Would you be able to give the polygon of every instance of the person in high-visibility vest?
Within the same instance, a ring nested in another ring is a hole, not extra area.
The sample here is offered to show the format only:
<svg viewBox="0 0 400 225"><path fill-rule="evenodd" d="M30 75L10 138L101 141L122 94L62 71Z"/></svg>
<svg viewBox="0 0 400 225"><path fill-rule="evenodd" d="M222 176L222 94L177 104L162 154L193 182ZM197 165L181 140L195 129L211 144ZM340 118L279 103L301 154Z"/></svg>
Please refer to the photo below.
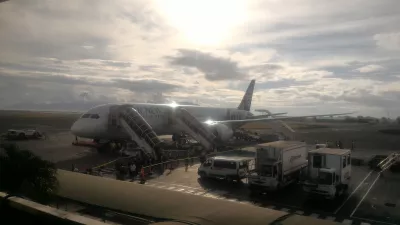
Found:
<svg viewBox="0 0 400 225"><path fill-rule="evenodd" d="M141 182L142 183L146 182L145 181L145 174L144 169L142 166L140 174Z"/></svg>

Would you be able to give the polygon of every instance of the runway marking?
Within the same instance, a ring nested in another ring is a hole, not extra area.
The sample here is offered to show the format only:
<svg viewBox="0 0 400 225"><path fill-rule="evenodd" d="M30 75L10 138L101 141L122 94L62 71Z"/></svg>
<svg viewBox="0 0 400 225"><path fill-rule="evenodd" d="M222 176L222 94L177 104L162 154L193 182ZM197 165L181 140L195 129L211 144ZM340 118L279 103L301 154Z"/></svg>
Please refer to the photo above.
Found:
<svg viewBox="0 0 400 225"><path fill-rule="evenodd" d="M342 223L342 224L346 224L351 225L352 224L352 220L344 219Z"/></svg>
<svg viewBox="0 0 400 225"><path fill-rule="evenodd" d="M181 189L177 189L174 191L178 191L181 192L186 190L181 188L179 188Z"/></svg>
<svg viewBox="0 0 400 225"><path fill-rule="evenodd" d="M368 221L374 223L382 224L391 225L398 225L396 224L387 222L381 221L370 219L359 217L357 217L353 216L352 218L361 220Z"/></svg>
<svg viewBox="0 0 400 225"><path fill-rule="evenodd" d="M369 223L363 222L362 221L360 225L372 225Z"/></svg>
<svg viewBox="0 0 400 225"><path fill-rule="evenodd" d="M179 186L183 188L187 188L200 190L204 190L204 189L196 187L187 186L185 185L177 184L170 182L168 182L154 181L153 180L148 183L157 183L165 185L172 185Z"/></svg>
<svg viewBox="0 0 400 225"><path fill-rule="evenodd" d="M280 210L285 212L289 212L290 209L286 208L281 208Z"/></svg>
<svg viewBox="0 0 400 225"><path fill-rule="evenodd" d="M325 218L326 220L333 221L335 220L335 217L329 216Z"/></svg>
<svg viewBox="0 0 400 225"><path fill-rule="evenodd" d="M364 200L367 195L368 195L372 188L378 180L381 174L381 172L379 172L376 178L367 191L356 207L351 214L350 217L352 217L361 204Z"/></svg>
<svg viewBox="0 0 400 225"><path fill-rule="evenodd" d="M319 214L313 213L310 215L309 214L310 217L317 218L319 217Z"/></svg>
<svg viewBox="0 0 400 225"><path fill-rule="evenodd" d="M353 191L347 198L337 209L334 213L335 214L337 214L340 210L347 202L355 193L361 186L365 181L372 173L374 171L370 171L366 176Z"/></svg>
<svg viewBox="0 0 400 225"><path fill-rule="evenodd" d="M305 212L299 210L295 212L296 214L303 215L304 213Z"/></svg>

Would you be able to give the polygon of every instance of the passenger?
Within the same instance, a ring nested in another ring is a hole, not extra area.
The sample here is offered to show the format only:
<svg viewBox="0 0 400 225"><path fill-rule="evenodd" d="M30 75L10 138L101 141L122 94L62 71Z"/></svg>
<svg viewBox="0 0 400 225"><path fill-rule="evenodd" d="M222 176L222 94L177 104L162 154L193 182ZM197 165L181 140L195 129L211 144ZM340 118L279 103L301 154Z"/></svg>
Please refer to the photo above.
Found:
<svg viewBox="0 0 400 225"><path fill-rule="evenodd" d="M130 175L132 179L133 181L137 175L136 166L133 162L130 166Z"/></svg>
<svg viewBox="0 0 400 225"><path fill-rule="evenodd" d="M179 167L179 160L178 156L175 156L176 163L176 167Z"/></svg>
<svg viewBox="0 0 400 225"><path fill-rule="evenodd" d="M185 172L189 171L188 170L189 163L189 159L188 156L185 160Z"/></svg>

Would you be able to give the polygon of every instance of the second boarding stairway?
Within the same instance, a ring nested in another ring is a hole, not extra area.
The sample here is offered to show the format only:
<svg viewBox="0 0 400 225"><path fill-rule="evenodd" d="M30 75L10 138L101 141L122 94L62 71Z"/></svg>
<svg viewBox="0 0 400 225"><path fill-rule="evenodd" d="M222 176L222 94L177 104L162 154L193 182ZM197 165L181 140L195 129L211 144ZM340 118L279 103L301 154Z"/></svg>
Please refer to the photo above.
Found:
<svg viewBox="0 0 400 225"><path fill-rule="evenodd" d="M138 112L138 111L131 107L127 107L122 109L119 114L119 121L123 128L128 132L132 139L134 141L140 146L147 155L153 156L156 160L160 158L162 149L159 146L162 142L158 137L151 127L146 121Z"/></svg>
<svg viewBox="0 0 400 225"><path fill-rule="evenodd" d="M377 164L376 168L380 170L380 172L383 172L388 169L393 165L399 161L400 161L400 153L393 153L381 161Z"/></svg>
<svg viewBox="0 0 400 225"><path fill-rule="evenodd" d="M207 150L213 149L215 147L216 136L212 133L213 132L209 129L196 118L185 109L180 107L178 107L174 109L174 114L173 118L174 122L176 122L183 131L188 134L197 141Z"/></svg>

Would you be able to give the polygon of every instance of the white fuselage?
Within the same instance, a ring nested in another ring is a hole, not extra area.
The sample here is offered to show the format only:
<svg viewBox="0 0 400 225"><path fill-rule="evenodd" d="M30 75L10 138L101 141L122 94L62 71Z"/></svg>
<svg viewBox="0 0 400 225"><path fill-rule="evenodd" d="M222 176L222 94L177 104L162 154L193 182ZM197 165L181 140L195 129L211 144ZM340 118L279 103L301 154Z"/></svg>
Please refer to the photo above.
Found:
<svg viewBox="0 0 400 225"><path fill-rule="evenodd" d="M103 140L124 140L129 139L129 135L121 128L110 129L109 124L109 110L122 105L131 107L137 110L139 113L153 129L158 135L171 134L182 131L180 128L174 125L170 125L169 120L169 112L176 107L182 107L184 108L197 119L201 122L224 120L240 120L245 119L251 115L248 111L228 108L219 108L185 105L160 104L138 103L132 104L108 104L95 107L91 109L80 117L71 127L71 132L78 137Z"/></svg>

